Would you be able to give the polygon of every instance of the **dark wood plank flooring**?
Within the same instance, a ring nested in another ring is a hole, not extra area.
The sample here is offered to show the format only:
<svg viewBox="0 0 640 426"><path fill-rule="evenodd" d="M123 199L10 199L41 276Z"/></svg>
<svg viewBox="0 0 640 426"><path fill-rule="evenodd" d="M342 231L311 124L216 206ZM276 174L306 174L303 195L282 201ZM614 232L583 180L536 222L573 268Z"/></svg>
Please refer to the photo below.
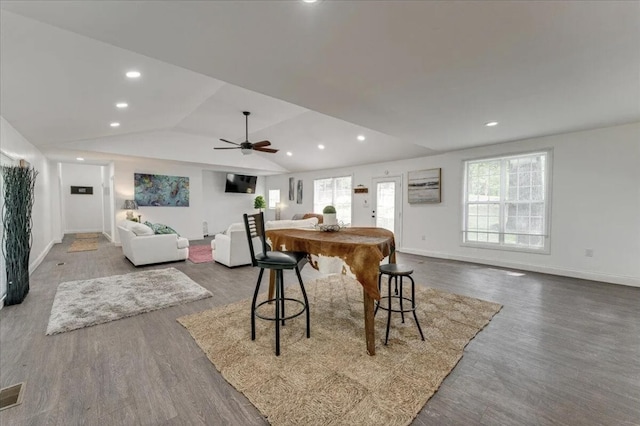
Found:
<svg viewBox="0 0 640 426"><path fill-rule="evenodd" d="M21 305L5 307L0 311L0 385L4 387L19 382L26 382L23 404L0 412L0 425L265 425L266 421L247 399L225 381L175 318L250 297L258 272L249 266L231 269L215 263L193 264L187 261L136 268L123 257L121 250L101 238L99 251L66 253L73 237L65 236L62 244L56 244L32 276L30 294ZM500 268L400 254L397 261L413 265L416 283L504 304L504 308L467 347L462 360L415 419L413 425L497 424L502 425L640 425L640 289L528 272L521 276ZM53 336L44 336L55 292L59 282L118 274L174 266L214 293L211 298ZM305 280L320 276L308 266L303 271ZM208 245L208 239L191 243Z"/></svg>

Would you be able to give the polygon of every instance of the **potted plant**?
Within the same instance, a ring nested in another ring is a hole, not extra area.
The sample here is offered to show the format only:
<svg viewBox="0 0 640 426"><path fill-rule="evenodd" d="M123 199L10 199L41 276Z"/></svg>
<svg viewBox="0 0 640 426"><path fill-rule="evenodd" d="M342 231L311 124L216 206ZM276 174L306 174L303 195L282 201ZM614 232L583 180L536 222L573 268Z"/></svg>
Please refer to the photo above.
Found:
<svg viewBox="0 0 640 426"><path fill-rule="evenodd" d="M330 205L327 206L323 208L323 224L326 225L336 225L338 224L336 214L336 210L334 206Z"/></svg>
<svg viewBox="0 0 640 426"><path fill-rule="evenodd" d="M263 196L261 195L259 195L255 197L254 203L254 207L255 209L259 209L260 212L262 212L262 209L266 208L266 202Z"/></svg>

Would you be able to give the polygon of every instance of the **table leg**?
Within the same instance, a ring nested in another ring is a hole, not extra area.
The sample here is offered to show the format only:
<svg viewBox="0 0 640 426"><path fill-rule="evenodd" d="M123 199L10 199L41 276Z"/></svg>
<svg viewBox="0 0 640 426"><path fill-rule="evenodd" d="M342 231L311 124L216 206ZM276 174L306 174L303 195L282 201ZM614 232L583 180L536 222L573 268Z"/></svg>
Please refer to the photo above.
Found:
<svg viewBox="0 0 640 426"><path fill-rule="evenodd" d="M365 333L367 349L367 353L372 356L375 355L375 331L374 308L374 299L369 296L367 292L363 289L364 314L365 322Z"/></svg>
<svg viewBox="0 0 640 426"><path fill-rule="evenodd" d="M274 297L275 284L276 276L276 270L272 269L270 271L269 280L268 299L273 299Z"/></svg>

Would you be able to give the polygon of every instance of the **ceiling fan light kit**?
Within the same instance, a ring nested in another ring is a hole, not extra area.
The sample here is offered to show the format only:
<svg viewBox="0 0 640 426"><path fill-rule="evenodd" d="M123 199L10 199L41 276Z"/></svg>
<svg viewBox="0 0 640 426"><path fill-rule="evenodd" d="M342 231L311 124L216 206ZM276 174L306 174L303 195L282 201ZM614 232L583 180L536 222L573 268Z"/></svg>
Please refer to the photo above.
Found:
<svg viewBox="0 0 640 426"><path fill-rule="evenodd" d="M234 147L214 147L214 149L240 149L243 155L250 155L253 151L257 151L269 153L275 153L279 150L266 147L272 144L266 140L254 143L248 142L248 117L251 113L247 111L242 111L245 116L245 141L241 143L234 142L221 138L220 140L226 143L237 145Z"/></svg>

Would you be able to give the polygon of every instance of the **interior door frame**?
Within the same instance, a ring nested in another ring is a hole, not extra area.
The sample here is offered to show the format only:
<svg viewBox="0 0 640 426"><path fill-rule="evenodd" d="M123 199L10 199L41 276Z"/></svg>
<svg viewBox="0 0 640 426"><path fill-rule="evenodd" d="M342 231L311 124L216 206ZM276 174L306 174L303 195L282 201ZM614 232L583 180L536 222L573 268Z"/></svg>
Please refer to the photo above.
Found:
<svg viewBox="0 0 640 426"><path fill-rule="evenodd" d="M397 185L395 212L396 212L395 229L394 233L395 239L396 249L402 246L403 222L403 207L404 205L403 174L395 175L376 176L372 177L371 184L372 191L371 194L371 205L370 210L372 226L376 226L377 213L373 213L377 206L377 183L386 182L393 182Z"/></svg>

